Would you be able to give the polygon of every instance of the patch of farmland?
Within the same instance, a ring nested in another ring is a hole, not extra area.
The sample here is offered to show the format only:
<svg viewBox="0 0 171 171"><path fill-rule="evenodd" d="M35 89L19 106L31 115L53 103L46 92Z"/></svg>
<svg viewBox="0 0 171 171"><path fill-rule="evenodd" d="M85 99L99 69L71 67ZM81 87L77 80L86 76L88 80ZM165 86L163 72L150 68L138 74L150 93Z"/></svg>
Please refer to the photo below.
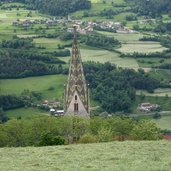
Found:
<svg viewBox="0 0 171 171"><path fill-rule="evenodd" d="M123 53L132 53L136 52L143 53L148 53L161 52L165 50L167 50L167 48L161 46L160 43L156 42L151 42L153 41L149 42L138 41L134 42L130 42L125 44L122 44L122 47L117 50Z"/></svg>

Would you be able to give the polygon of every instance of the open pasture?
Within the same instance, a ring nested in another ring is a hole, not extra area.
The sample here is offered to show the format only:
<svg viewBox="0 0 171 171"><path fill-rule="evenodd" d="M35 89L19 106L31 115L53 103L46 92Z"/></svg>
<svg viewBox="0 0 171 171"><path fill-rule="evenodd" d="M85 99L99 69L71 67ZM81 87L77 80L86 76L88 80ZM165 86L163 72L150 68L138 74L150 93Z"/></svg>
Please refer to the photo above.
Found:
<svg viewBox="0 0 171 171"><path fill-rule="evenodd" d="M171 130L171 115L169 116L163 116L159 119L152 120L157 124L157 126L164 130L167 129L167 130Z"/></svg>
<svg viewBox="0 0 171 171"><path fill-rule="evenodd" d="M9 110L5 112L8 118L9 117L10 119L14 118L18 118L20 117L26 119L32 118L37 116L48 115L49 113L45 111L39 109L35 107L35 108L30 107L28 108L21 108L10 110Z"/></svg>
<svg viewBox="0 0 171 171"><path fill-rule="evenodd" d="M39 46L44 47L47 49L45 50L52 51L58 50L58 48L57 50L58 44L63 45L67 43L65 42L57 39L43 38L35 38L34 41L35 45L39 47Z"/></svg>
<svg viewBox="0 0 171 171"><path fill-rule="evenodd" d="M161 52L167 49L167 48L161 46L160 43L156 42L148 42L138 41L134 41L136 42L131 42L124 44L122 44L122 47L117 50L123 53L132 53L136 52L143 53L148 53Z"/></svg>
<svg viewBox="0 0 171 171"><path fill-rule="evenodd" d="M19 95L25 90L36 91L42 93L43 98L51 99L56 98L62 98L63 94L64 86L65 82L66 84L67 76L63 75L49 75L45 76L33 77L18 79L6 79L0 80L0 95L4 95L11 94ZM53 89L51 90L47 90L51 87L53 87Z"/></svg>
<svg viewBox="0 0 171 171"><path fill-rule="evenodd" d="M103 35L116 38L118 40L123 43L139 41L139 39L143 37L143 34L139 33L135 34L126 34L128 33L123 34L119 33L115 33L103 31L98 31L98 33L103 34Z"/></svg>
<svg viewBox="0 0 171 171"><path fill-rule="evenodd" d="M120 58L118 53L114 52L109 52L111 51L98 49L81 48L81 55L83 62L87 61L102 62L100 63L110 62L117 65L119 67L127 68L131 68L138 69L139 67L135 59L127 58ZM70 58L71 57L60 57L60 59L66 61L64 62L68 62Z"/></svg>

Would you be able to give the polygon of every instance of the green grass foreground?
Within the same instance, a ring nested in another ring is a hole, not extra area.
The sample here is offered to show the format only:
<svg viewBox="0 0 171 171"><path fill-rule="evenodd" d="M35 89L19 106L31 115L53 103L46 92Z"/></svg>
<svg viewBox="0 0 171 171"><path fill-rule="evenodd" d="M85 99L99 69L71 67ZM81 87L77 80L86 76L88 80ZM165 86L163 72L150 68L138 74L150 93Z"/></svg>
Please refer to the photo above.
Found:
<svg viewBox="0 0 171 171"><path fill-rule="evenodd" d="M126 141L124 142L98 143L99 144L75 145L58 146L44 147L10 148L0 148L0 170L21 171L21 170L28 171L32 170L53 171L59 170L64 171L91 171L89 170L98 171L129 171L171 171L171 142L167 141Z"/></svg>

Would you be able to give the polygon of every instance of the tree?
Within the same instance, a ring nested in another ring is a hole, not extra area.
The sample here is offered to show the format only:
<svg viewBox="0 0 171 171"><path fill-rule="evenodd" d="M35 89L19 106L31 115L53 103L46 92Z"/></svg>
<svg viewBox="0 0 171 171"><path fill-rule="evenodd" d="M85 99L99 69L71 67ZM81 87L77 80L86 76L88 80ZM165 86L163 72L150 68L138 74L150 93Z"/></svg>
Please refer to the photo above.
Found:
<svg viewBox="0 0 171 171"><path fill-rule="evenodd" d="M133 139L138 140L158 140L162 138L161 133L160 127L159 129L154 122L146 120L142 120L136 125L135 126L132 131L131 134L133 138Z"/></svg>

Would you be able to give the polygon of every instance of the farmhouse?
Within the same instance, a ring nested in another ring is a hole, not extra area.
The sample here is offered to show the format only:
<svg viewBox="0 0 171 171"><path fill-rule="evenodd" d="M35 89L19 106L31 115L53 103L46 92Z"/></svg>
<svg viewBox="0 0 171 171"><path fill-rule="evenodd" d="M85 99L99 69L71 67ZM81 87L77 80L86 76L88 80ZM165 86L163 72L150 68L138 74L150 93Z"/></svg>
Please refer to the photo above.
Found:
<svg viewBox="0 0 171 171"><path fill-rule="evenodd" d="M146 103L143 103L139 104L139 105L137 109L143 112L146 112L147 113L152 111L156 111L160 106L157 104Z"/></svg>

